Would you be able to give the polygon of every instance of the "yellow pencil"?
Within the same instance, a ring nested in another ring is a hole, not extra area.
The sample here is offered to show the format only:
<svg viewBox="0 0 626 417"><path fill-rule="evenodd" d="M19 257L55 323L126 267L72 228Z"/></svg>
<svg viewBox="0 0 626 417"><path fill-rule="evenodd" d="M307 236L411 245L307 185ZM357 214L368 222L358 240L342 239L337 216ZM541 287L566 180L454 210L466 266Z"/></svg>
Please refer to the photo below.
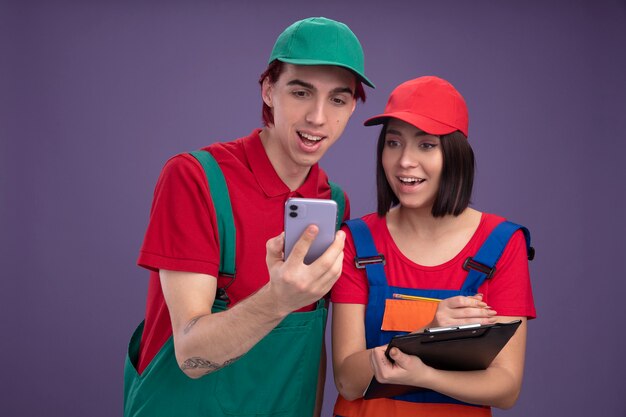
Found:
<svg viewBox="0 0 626 417"><path fill-rule="evenodd" d="M407 300L424 301L439 302L442 300L438 299L425 297L408 295L395 293L391 295L393 298Z"/></svg>

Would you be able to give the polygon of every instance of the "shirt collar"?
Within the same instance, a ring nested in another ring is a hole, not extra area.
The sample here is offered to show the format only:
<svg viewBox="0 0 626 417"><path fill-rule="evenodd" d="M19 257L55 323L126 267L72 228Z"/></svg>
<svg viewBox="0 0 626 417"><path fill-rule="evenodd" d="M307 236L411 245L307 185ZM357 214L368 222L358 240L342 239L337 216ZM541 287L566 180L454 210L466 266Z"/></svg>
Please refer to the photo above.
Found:
<svg viewBox="0 0 626 417"><path fill-rule="evenodd" d="M320 179L320 170L317 163L312 166L306 179L302 185L296 190L292 192L277 174L270 161L265 151L259 134L261 130L259 129L252 132L252 134L244 139L243 143L246 156L257 182L261 188L268 197L276 197L282 195L294 195L304 197L314 197L318 195L318 183Z"/></svg>

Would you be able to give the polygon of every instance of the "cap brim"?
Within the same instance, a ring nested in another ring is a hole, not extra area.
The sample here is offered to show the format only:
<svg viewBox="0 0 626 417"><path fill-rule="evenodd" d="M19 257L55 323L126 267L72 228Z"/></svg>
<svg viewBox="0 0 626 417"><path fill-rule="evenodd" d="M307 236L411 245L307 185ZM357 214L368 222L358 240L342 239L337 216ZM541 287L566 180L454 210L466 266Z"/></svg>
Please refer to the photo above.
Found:
<svg viewBox="0 0 626 417"><path fill-rule="evenodd" d="M326 65L337 66L348 69L356 75L360 80L362 82L372 88L375 88L375 85L363 74L351 67L340 63L329 61L318 60L308 59L301 59L283 58L277 57L276 59L282 62L297 65Z"/></svg>
<svg viewBox="0 0 626 417"><path fill-rule="evenodd" d="M396 118L414 126L419 129L429 134L436 135L444 135L452 133L460 129L453 126L443 123L437 121L427 117L408 112L396 112L392 113L386 113L375 116L368 119L364 122L364 126L369 126L383 124L390 118ZM464 132L463 132L466 136L468 135Z"/></svg>

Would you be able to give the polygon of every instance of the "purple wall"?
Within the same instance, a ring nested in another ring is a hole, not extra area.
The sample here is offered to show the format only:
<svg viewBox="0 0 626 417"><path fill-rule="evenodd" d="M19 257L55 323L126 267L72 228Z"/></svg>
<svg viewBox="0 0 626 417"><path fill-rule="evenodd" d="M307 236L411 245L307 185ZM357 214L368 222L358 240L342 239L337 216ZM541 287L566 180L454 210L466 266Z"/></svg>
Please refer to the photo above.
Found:
<svg viewBox="0 0 626 417"><path fill-rule="evenodd" d="M623 377L626 372L624 322L626 293L624 167L626 119L626 4L623 0L506 2L318 1L295 5L293 1L246 2L227 1L14 1L0 2L0 315L1 331L0 414L8 416L121 416L123 359L129 335L144 313L147 273L134 265L148 218L152 192L160 167L170 155L221 140L244 136L260 124L260 101L257 82L277 34L293 20L319 14L347 22L360 38L365 49L367 73L378 87L356 111L350 126L322 166L351 194L354 216L374 210L374 143L378 130L360 125L366 117L381 111L391 89L403 80L432 73L450 80L467 99L470 110L470 138L478 158L478 173L474 207L503 215L530 228L538 254L531 267L539 318L530 324L525 383L519 402L511 411L494 414L512 416L626 416ZM326 416L330 412L336 391L330 378L327 385ZM361 161L348 168L344 160Z"/></svg>

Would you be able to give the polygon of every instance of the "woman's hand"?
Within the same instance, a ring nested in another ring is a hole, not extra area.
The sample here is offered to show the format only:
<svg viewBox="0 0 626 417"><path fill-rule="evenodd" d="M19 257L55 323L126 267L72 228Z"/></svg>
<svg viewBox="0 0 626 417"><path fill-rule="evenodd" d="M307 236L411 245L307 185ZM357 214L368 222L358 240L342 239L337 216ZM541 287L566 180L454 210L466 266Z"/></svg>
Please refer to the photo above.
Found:
<svg viewBox="0 0 626 417"><path fill-rule="evenodd" d="M477 294L473 296L457 296L442 300L439 304L433 320L428 327L455 326L467 324L491 324L495 322L496 311L492 310L482 299L482 294Z"/></svg>
<svg viewBox="0 0 626 417"><path fill-rule="evenodd" d="M375 376L378 382L388 384L396 384L416 386L421 386L422 381L425 381L432 370L432 368L424 364L419 357L402 353L399 349L393 347L390 351L390 355L394 362L390 362L384 354L387 347L386 345L372 349L370 359Z"/></svg>
<svg viewBox="0 0 626 417"><path fill-rule="evenodd" d="M390 355L395 363L391 363L384 355L387 346L376 347L370 351L370 362L376 378L380 383L390 383L415 386L430 389L464 402L479 405L491 406L506 409L514 405L520 392L522 381L526 340L526 317L499 317L497 321L506 322L522 319L522 323L510 340L491 363L487 369L478 371L444 371L433 368L424 364L419 357L404 354L396 348L391 348Z"/></svg>

